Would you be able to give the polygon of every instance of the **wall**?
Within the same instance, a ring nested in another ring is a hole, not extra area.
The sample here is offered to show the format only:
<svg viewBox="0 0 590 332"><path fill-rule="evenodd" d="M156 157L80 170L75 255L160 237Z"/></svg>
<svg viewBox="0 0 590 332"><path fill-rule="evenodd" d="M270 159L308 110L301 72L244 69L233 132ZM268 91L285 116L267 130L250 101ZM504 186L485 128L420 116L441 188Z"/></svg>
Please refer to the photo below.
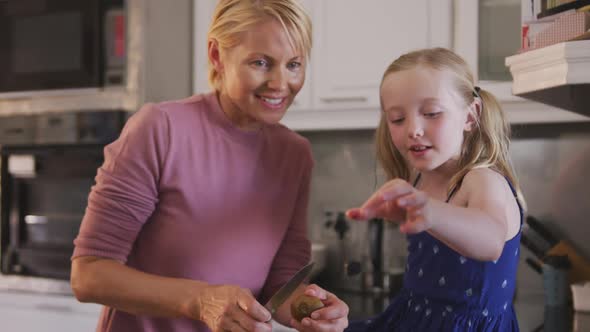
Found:
<svg viewBox="0 0 590 332"><path fill-rule="evenodd" d="M565 237L581 250L586 257L590 257L590 244L587 240L590 236L590 144L590 126L586 123L580 124L524 125L513 128L513 139L511 147L511 156L527 201L529 214L538 217L560 236ZM325 227L325 210L344 210L362 203L382 181L383 177L375 162L372 131L336 131L332 132L303 132L311 142L316 163L313 177L309 210L310 234L313 240L327 243L329 247L329 267L333 272L333 276L339 276L338 256L340 252L339 241L334 231ZM349 258L358 259L367 258L367 242L366 223L351 223L351 230L345 240ZM386 251L389 255L385 263L387 267L404 266L400 257L405 255L405 239L391 225L387 230ZM524 263L519 270L519 283L534 292L541 291L541 278ZM532 254L523 249L522 260Z"/></svg>
<svg viewBox="0 0 590 332"><path fill-rule="evenodd" d="M146 49L146 53L141 55L146 57L144 70L146 78L145 83L145 102L151 102L184 98L192 94L192 37L193 29L192 10L193 0L185 0L164 1L158 0L145 0L144 10Z"/></svg>

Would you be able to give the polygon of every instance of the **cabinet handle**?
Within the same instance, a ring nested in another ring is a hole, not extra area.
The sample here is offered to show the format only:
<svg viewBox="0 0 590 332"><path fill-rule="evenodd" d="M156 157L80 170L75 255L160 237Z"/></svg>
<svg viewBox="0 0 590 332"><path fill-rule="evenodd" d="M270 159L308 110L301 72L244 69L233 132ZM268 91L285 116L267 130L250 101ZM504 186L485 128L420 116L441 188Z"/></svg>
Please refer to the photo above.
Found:
<svg viewBox="0 0 590 332"><path fill-rule="evenodd" d="M68 306L64 305L49 304L45 303L42 303L35 306L36 308L37 309L45 311L49 311L58 312L62 313L73 312L72 308Z"/></svg>
<svg viewBox="0 0 590 332"><path fill-rule="evenodd" d="M326 103L331 103L352 102L367 102L368 98L367 97L357 96L354 96L350 97L329 97L321 98L321 102L322 101Z"/></svg>
<svg viewBox="0 0 590 332"><path fill-rule="evenodd" d="M46 224L48 223L48 219L46 216L32 215L26 215L24 219L25 219L25 223L28 225L42 224Z"/></svg>

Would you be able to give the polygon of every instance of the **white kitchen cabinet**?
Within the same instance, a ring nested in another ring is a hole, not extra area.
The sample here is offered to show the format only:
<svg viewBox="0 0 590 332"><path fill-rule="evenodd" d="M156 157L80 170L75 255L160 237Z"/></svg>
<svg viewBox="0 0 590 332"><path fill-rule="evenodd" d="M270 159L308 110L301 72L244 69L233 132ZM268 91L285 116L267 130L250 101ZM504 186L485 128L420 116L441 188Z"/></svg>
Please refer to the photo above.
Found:
<svg viewBox="0 0 590 332"><path fill-rule="evenodd" d="M356 0L301 0L312 18L314 43L305 85L282 122L294 130L340 129L358 129L375 128L379 118L379 83L388 64L400 55L413 49L438 46L451 47L452 27L451 22L452 0L420 0L408 2L385 0L360 1ZM194 92L209 91L207 83L207 70L206 35L215 3L209 0L194 0L195 36Z"/></svg>
<svg viewBox="0 0 590 332"><path fill-rule="evenodd" d="M38 294L32 293L22 293L3 291L0 294L0 321L1 331L37 332L36 331L54 332L73 331L94 331L96 328L101 308L101 306L96 304L84 304L80 303L72 296Z"/></svg>
<svg viewBox="0 0 590 332"><path fill-rule="evenodd" d="M453 50L463 57L472 69L479 85L496 96L504 109L510 122L514 124L521 123L545 123L587 121L587 118L565 110L519 97L513 93L513 79L509 69L505 64L506 57L516 54L520 48L521 42L521 10L524 0L453 0L453 11L454 29L453 36Z"/></svg>
<svg viewBox="0 0 590 332"><path fill-rule="evenodd" d="M493 93L503 104L510 103L521 103L525 101L513 95L511 91L512 80L509 72L504 63L505 57L516 53L520 48L521 0L454 0L454 51L464 58L474 73L476 81L484 89Z"/></svg>
<svg viewBox="0 0 590 332"><path fill-rule="evenodd" d="M451 31L449 2L437 0L402 1L380 0L365 1L351 0L315 0L313 10L313 17L315 25L314 36L314 48L312 84L314 108L319 110L366 109L373 112L379 108L379 85L384 71L391 62L402 54L412 50L436 46L450 47L450 35Z"/></svg>

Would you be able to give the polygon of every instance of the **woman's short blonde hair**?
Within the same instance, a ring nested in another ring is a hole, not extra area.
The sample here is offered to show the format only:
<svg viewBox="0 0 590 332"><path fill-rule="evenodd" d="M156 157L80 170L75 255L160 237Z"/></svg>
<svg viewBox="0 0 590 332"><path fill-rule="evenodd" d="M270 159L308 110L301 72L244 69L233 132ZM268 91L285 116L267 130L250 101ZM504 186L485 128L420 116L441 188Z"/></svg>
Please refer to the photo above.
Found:
<svg viewBox="0 0 590 332"><path fill-rule="evenodd" d="M221 49L228 49L238 44L240 40L240 34L255 25L270 19L275 19L283 26L294 48L303 52L309 57L312 44L312 26L310 17L298 0L219 0L213 15L213 19L208 32L208 40L215 39ZM219 84L220 76L209 59L208 68L208 77L210 86L215 90L219 90Z"/></svg>

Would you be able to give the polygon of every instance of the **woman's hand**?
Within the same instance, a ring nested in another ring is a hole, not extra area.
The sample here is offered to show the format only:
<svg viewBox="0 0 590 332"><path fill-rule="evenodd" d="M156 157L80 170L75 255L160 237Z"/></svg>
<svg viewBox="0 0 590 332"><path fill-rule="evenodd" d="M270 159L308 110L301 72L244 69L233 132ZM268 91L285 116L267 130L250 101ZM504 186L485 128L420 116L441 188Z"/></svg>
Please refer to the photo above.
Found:
<svg viewBox="0 0 590 332"><path fill-rule="evenodd" d="M324 303L324 307L317 310L312 313L310 318L305 318L300 322L294 319L291 319L290 325L299 331L310 332L342 332L348 325L348 316L349 308L345 303L333 294L327 291L314 284L312 284L307 286L304 292L305 294L318 297Z"/></svg>
<svg viewBox="0 0 590 332"><path fill-rule="evenodd" d="M243 331L270 332L272 328L269 322L271 317L271 313L258 303L250 291L237 286L225 285L213 285L202 288L197 299L197 305L198 319L202 321L214 332L225 331Z"/></svg>
<svg viewBox="0 0 590 332"><path fill-rule="evenodd" d="M430 213L431 201L426 193L416 190L412 185L405 181L400 179L395 179L386 183L380 188L359 208L355 208L347 210L347 216L352 219L359 220L365 220L373 218L382 218L400 223L400 231L404 233L418 233L426 230L432 227L431 222Z"/></svg>

